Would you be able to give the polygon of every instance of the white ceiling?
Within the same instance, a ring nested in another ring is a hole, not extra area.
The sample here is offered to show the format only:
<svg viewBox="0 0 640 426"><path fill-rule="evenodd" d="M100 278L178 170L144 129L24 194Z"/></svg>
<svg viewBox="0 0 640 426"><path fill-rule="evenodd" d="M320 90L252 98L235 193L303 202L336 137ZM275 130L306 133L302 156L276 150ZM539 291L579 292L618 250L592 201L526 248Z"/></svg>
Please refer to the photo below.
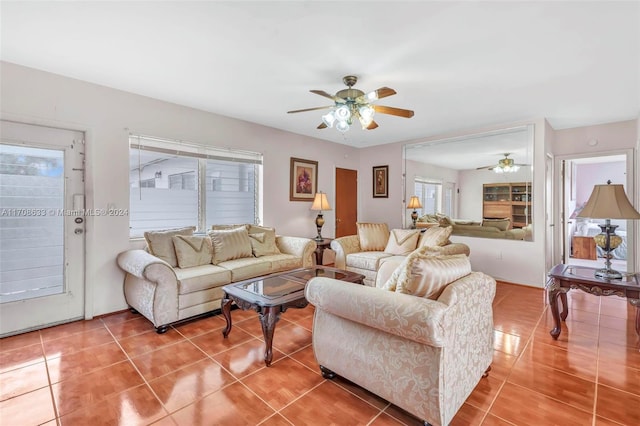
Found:
<svg viewBox="0 0 640 426"><path fill-rule="evenodd" d="M440 2L433 1L391 2L278 1L234 2L209 1L189 2L149 1L25 2L1 1L1 59L7 61L284 130L359 147L417 139L463 129L544 117L557 129L638 118L640 108L640 2L585 1L559 2ZM366 92L386 85L398 93L377 103L416 111L412 119L377 114L378 130L364 131L355 126L344 135L333 129L317 130L322 110L288 115L287 111L331 104L330 100L308 92L312 88L334 93L344 88L342 77L352 73L360 78L356 87Z"/></svg>

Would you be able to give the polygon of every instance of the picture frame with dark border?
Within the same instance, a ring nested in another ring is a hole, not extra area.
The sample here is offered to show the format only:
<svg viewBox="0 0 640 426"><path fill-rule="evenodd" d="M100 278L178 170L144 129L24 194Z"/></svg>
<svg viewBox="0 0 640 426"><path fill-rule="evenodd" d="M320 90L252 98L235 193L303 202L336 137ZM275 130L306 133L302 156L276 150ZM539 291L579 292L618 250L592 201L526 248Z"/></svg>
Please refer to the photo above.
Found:
<svg viewBox="0 0 640 426"><path fill-rule="evenodd" d="M291 157L290 160L290 201L313 201L317 188L318 161L314 161Z"/></svg>
<svg viewBox="0 0 640 426"><path fill-rule="evenodd" d="M373 198L388 198L388 164L383 166L377 166L373 167Z"/></svg>

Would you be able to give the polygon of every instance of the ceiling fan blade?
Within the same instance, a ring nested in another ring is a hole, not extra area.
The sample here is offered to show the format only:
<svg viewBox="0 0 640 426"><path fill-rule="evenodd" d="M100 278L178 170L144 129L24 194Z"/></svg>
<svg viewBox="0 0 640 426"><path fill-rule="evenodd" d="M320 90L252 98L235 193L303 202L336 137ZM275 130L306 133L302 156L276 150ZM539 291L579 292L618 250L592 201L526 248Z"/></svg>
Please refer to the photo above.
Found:
<svg viewBox="0 0 640 426"><path fill-rule="evenodd" d="M296 110L289 111L286 113L295 113L311 111L325 109L331 108L335 105L329 105L331 106L326 106L309 108Z"/></svg>
<svg viewBox="0 0 640 426"><path fill-rule="evenodd" d="M377 128L378 127L379 127L377 123L375 121L371 121L371 123L365 128L368 130L372 130Z"/></svg>
<svg viewBox="0 0 640 426"><path fill-rule="evenodd" d="M328 127L324 122L322 123L316 127L318 128L316 129L323 129Z"/></svg>
<svg viewBox="0 0 640 426"><path fill-rule="evenodd" d="M496 167L492 165L493 166L485 166L476 168L476 170L485 170L483 169L490 170L494 170L492 169Z"/></svg>
<svg viewBox="0 0 640 426"><path fill-rule="evenodd" d="M383 87L373 91L365 94L355 99L356 103L360 104L373 102L379 99L387 97L396 94L396 91L387 87Z"/></svg>
<svg viewBox="0 0 640 426"><path fill-rule="evenodd" d="M377 98L380 99L396 94L396 90L387 87L383 87L378 89L377 90Z"/></svg>
<svg viewBox="0 0 640 426"><path fill-rule="evenodd" d="M310 90L310 92L333 100L336 102L341 103L346 103L346 100L342 98L330 94L322 90Z"/></svg>
<svg viewBox="0 0 640 426"><path fill-rule="evenodd" d="M406 118L410 118L414 116L414 111L410 110L397 108L393 107L377 105L372 105L376 112L386 114L398 116Z"/></svg>

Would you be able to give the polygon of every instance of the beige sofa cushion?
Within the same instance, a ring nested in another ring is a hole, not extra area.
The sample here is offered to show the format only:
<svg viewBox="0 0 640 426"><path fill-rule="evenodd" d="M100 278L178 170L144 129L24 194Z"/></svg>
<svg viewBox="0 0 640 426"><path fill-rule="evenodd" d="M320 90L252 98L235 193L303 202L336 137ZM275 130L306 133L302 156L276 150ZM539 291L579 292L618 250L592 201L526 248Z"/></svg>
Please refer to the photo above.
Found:
<svg viewBox="0 0 640 426"><path fill-rule="evenodd" d="M176 276L179 282L178 293L181 295L206 290L213 287L225 285L231 283L231 271L215 265L209 264L183 269L175 269Z"/></svg>
<svg viewBox="0 0 640 426"><path fill-rule="evenodd" d="M213 252L212 243L209 236L190 236L176 235L172 237L179 268L188 268L190 267L211 264Z"/></svg>
<svg viewBox="0 0 640 426"><path fill-rule="evenodd" d="M452 226L448 226L446 227L433 227L429 228L422 234L418 243L418 247L429 246L443 246L447 244L452 231Z"/></svg>
<svg viewBox="0 0 640 426"><path fill-rule="evenodd" d="M274 228L264 227L254 225L250 225L248 230L253 254L256 257L281 254L281 253L276 244L276 233Z"/></svg>
<svg viewBox="0 0 640 426"><path fill-rule="evenodd" d="M357 222L357 230L361 251L384 251L389 238L389 230L386 223L363 223Z"/></svg>
<svg viewBox="0 0 640 426"><path fill-rule="evenodd" d="M229 260L253 257L252 252L252 248L247 228L243 226L234 229L224 230L214 230L209 232L212 242L214 251L212 261L213 265Z"/></svg>
<svg viewBox="0 0 640 426"><path fill-rule="evenodd" d="M393 229L390 233L388 241L384 251L386 253L394 255L407 255L416 249L417 243L420 235L420 231L416 229L404 230L406 229Z"/></svg>
<svg viewBox="0 0 640 426"><path fill-rule="evenodd" d="M501 231L506 231L508 230L510 226L510 222L511 222L509 218L504 218L506 219L483 219L482 224L483 227L495 227L499 229Z"/></svg>
<svg viewBox="0 0 640 426"><path fill-rule="evenodd" d="M468 257L463 254L456 255L434 256L427 251L428 247L423 247L410 254L403 263L399 265L382 288L388 290L394 290L399 293L407 294L436 300L448 284L471 273L471 265Z"/></svg>
<svg viewBox="0 0 640 426"><path fill-rule="evenodd" d="M165 261L173 267L177 267L178 263L173 241L171 237L179 235L191 236L195 230L195 227L186 227L182 228L156 231L149 231L144 233L144 237L146 241L149 252L153 255Z"/></svg>

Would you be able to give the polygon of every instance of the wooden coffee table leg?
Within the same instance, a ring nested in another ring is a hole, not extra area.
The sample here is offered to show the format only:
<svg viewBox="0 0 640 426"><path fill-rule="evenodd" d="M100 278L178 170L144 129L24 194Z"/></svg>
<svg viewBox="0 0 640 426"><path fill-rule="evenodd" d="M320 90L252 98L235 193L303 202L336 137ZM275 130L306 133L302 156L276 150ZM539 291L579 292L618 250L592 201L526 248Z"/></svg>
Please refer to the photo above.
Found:
<svg viewBox="0 0 640 426"><path fill-rule="evenodd" d="M221 304L222 312L224 317L226 321L226 326L223 331L223 337L226 338L230 332L232 327L232 321L230 312L231 308L232 301L225 292L222 299Z"/></svg>
<svg viewBox="0 0 640 426"><path fill-rule="evenodd" d="M264 359L266 367L270 366L272 359L272 349L273 337L277 321L279 320L280 312L280 308L278 305L273 307L264 307L259 314L260 321L262 326L263 335L265 340L265 352Z"/></svg>

